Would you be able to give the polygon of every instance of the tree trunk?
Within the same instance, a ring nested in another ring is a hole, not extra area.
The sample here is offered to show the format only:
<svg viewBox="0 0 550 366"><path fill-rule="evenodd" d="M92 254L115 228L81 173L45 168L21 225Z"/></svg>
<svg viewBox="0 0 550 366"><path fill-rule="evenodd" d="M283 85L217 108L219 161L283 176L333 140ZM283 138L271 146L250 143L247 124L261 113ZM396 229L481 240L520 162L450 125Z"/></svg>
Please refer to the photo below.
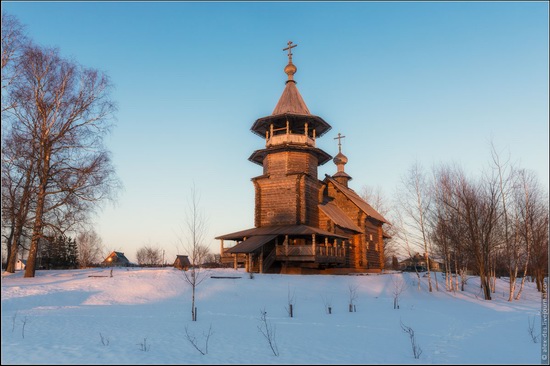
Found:
<svg viewBox="0 0 550 366"><path fill-rule="evenodd" d="M12 224L10 228L10 233L6 241L7 251L7 257L6 255L7 261L6 272L13 273L15 272L15 265L16 261L15 257L17 257L12 253L17 252L17 247L13 243L15 242L14 237L14 230L15 230L14 226L14 221L12 221ZM13 246L15 246L15 250L14 252Z"/></svg>
<svg viewBox="0 0 550 366"><path fill-rule="evenodd" d="M484 295L484 299L487 300L491 300L491 296L490 279L488 275L483 271L480 272L480 277L481 285Z"/></svg>
<svg viewBox="0 0 550 366"><path fill-rule="evenodd" d="M49 150L45 150L43 153L43 164L40 179L39 191L37 197L37 201L35 211L35 220L33 228L31 243L27 260L24 277L35 277L36 263L39 241L42 237L43 232L43 216L45 204L48 179L48 172L50 168L50 159Z"/></svg>
<svg viewBox="0 0 550 366"><path fill-rule="evenodd" d="M36 211L36 217L35 222L33 227L33 231L32 238L26 265L24 277L35 277L36 261L39 241L42 236L42 214L44 206L45 200L45 190L40 189L42 190L38 196Z"/></svg>

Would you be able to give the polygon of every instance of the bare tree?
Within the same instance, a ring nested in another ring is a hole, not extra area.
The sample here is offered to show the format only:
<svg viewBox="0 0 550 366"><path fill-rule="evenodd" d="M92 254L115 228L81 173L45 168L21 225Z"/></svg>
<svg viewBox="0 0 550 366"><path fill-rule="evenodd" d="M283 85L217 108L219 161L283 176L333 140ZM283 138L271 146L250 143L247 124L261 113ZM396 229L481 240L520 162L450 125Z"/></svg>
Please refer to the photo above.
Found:
<svg viewBox="0 0 550 366"><path fill-rule="evenodd" d="M396 275L392 275L392 282L393 286L392 289L392 293L394 297L394 309L399 309L399 297L404 290L405 290L407 286L405 282L402 278L400 274L398 278Z"/></svg>
<svg viewBox="0 0 550 366"><path fill-rule="evenodd" d="M528 319L528 333L533 343L538 343L539 335L538 336L534 330L535 321L535 317L531 318L530 316Z"/></svg>
<svg viewBox="0 0 550 366"><path fill-rule="evenodd" d="M28 148L23 141L13 134L10 127L14 121L9 118L8 112L16 106L17 101L10 98L13 87L20 78L21 74L21 57L26 47L30 46L30 40L26 37L24 27L15 16L3 11L2 16L1 38L2 46L1 61L2 87L1 91L2 107L2 236L5 240L7 264L6 272L14 273L17 253L22 246L28 223L31 209L32 193L32 184L35 177L34 162L23 156L21 152Z"/></svg>
<svg viewBox="0 0 550 366"><path fill-rule="evenodd" d="M408 232L405 228L404 220L402 215L400 211L396 211L396 215L394 219L394 223L393 227L396 229L395 236L401 243L403 248L407 254L409 258L414 258L413 253L411 248L411 244L409 238ZM413 266L417 277L417 289L420 290L421 288L421 279L416 265Z"/></svg>
<svg viewBox="0 0 550 366"><path fill-rule="evenodd" d="M412 328L405 325L401 322L400 323L401 327L403 331L409 335L410 340L414 358L418 359L422 353L422 349L420 347L417 343L415 333L413 329Z"/></svg>
<svg viewBox="0 0 550 366"><path fill-rule="evenodd" d="M296 304L295 295L295 290L294 290L291 295L290 288L289 286L287 296L288 309L287 307L286 309L290 317L292 318L294 313L294 305Z"/></svg>
<svg viewBox="0 0 550 366"><path fill-rule="evenodd" d="M91 229L91 230L80 232L76 237L76 241L78 249L78 254L79 258L78 260L80 268L86 268L98 263L101 259L104 249L102 244L102 240L95 230Z"/></svg>
<svg viewBox="0 0 550 366"><path fill-rule="evenodd" d="M504 262L509 278L509 292L508 301L513 301L515 293L515 289L520 263L520 243L517 230L514 233L514 225L513 212L508 211L513 209L513 192L515 188L514 184L515 176L514 167L509 164L509 157L505 162L501 161L500 154L496 151L496 147L491 142L491 151L493 168L498 176L498 185L500 200L500 220L499 225L502 237ZM493 266L493 278L496 278L496 262ZM496 286L493 283L493 293Z"/></svg>
<svg viewBox="0 0 550 366"><path fill-rule="evenodd" d="M467 236L468 228L460 213L461 206L456 191L462 176L461 170L458 166L452 167L444 165L434 169L434 185L433 189L434 201L434 207L431 212L431 216L430 220L432 229L431 238L438 252L445 259L446 279L446 286L450 289L458 290L458 274L460 273L462 280L462 292L466 281L466 271L471 260L471 255L466 249L464 238ZM455 282L454 287L451 275L452 263L454 267Z"/></svg>
<svg viewBox="0 0 550 366"><path fill-rule="evenodd" d="M409 231L408 235L413 244L423 249L426 262L429 291L432 292L432 285L430 273L430 257L429 231L427 219L428 212L431 204L431 196L429 193L429 185L420 165L417 161L409 170L408 174L402 179L401 188L398 192L397 197L399 205L404 214L404 230Z"/></svg>
<svg viewBox="0 0 550 366"><path fill-rule="evenodd" d="M439 254L444 259L445 271L445 287L448 292L454 290L451 267L453 257L455 260L455 277L458 271L456 257L461 248L460 239L462 236L458 228L455 224L456 220L455 216L445 203L452 199L452 175L448 167L443 166L434 170L434 180L432 193L433 193L434 206L432 210L431 219L432 232L430 236L431 240Z"/></svg>
<svg viewBox="0 0 550 366"><path fill-rule="evenodd" d="M162 261L162 250L159 248L155 248L150 245L145 245L137 250L136 254L136 258L140 266L159 266Z"/></svg>
<svg viewBox="0 0 550 366"><path fill-rule="evenodd" d="M267 313L264 308L263 310L260 310L261 315L260 319L261 323L258 327L258 329L266 339L269 345L272 352L275 356L279 356L279 352L276 340L276 327L270 323L267 319Z"/></svg>
<svg viewBox="0 0 550 366"><path fill-rule="evenodd" d="M358 297L357 290L358 290L358 286L356 285L350 284L348 285L349 303L349 312L356 312L356 305L355 303Z"/></svg>
<svg viewBox="0 0 550 366"><path fill-rule="evenodd" d="M548 197L543 191L534 173L524 170L518 170L518 179L519 182L515 200L518 214L517 225L517 232L525 244L522 259L524 263L522 279L518 292L515 298L516 300L520 299L526 277L530 266L537 281L537 290L542 291L542 282L548 272Z"/></svg>
<svg viewBox="0 0 550 366"><path fill-rule="evenodd" d="M111 85L107 76L93 69L86 69L73 62L62 59L56 49L51 49L32 46L26 48L21 58L21 76L12 88L9 97L16 107L9 110L10 118L18 123L11 123L11 132L22 141L27 149L22 156L35 162L36 180L33 188L35 196L31 243L24 277L34 277L39 240L44 235L44 228L51 224L52 229L66 227L79 222L105 199L111 198L114 191L118 186L108 152L103 144L103 138L111 128L110 120L115 108L109 97Z"/></svg>
<svg viewBox="0 0 550 366"><path fill-rule="evenodd" d="M8 101L7 95L11 86L16 82L21 72L20 65L20 59L24 48L30 43L26 36L24 27L15 16L2 11L1 30L1 64L2 86L2 114L15 106L15 100Z"/></svg>
<svg viewBox="0 0 550 366"><path fill-rule="evenodd" d="M444 202L457 218L457 224L464 227L462 240L465 250L472 256L476 270L479 274L485 300L491 300L490 273L491 262L497 242L496 230L499 217L498 207L500 199L498 185L498 180L495 175L484 175L480 181L469 180L462 171L457 169L454 173L455 177L453 185L453 199Z"/></svg>
<svg viewBox="0 0 550 366"><path fill-rule="evenodd" d="M332 297L322 295L321 297L327 314L332 314Z"/></svg>
<svg viewBox="0 0 550 366"><path fill-rule="evenodd" d="M536 222L533 222L532 229L532 244L530 264L533 277L535 278L537 289L545 297L546 286L544 284L544 280L548 281L548 260L549 238L548 234L549 220L548 199L545 200L538 203L540 210L540 216L537 216Z"/></svg>
<svg viewBox="0 0 550 366"><path fill-rule="evenodd" d="M29 147L27 141L14 135L10 129L3 134L2 155L2 234L5 240L7 249L7 272L14 273L15 269L16 258L19 248L23 246L24 239L32 219L33 205L35 195L34 186L36 182L36 165L33 159L29 159L25 152Z"/></svg>
<svg viewBox="0 0 550 366"><path fill-rule="evenodd" d="M196 336L189 332L188 327L189 326L185 326L185 329L186 337L189 342L197 351L203 355L206 355L208 352L208 346L210 338L213 333L212 329L212 325L210 325L208 332L204 333L203 332L204 342L204 346L202 347L199 346Z"/></svg>
<svg viewBox="0 0 550 366"><path fill-rule="evenodd" d="M193 322L197 320L197 310L195 305L196 293L196 289L206 278L207 272L201 269L200 264L203 263L205 257L209 252L204 242L206 234L206 230L207 221L200 207L200 198L193 183L188 204L185 221L184 237L179 239L188 254L191 264L189 271L183 271L184 280L191 286L192 292L192 302L191 313Z"/></svg>

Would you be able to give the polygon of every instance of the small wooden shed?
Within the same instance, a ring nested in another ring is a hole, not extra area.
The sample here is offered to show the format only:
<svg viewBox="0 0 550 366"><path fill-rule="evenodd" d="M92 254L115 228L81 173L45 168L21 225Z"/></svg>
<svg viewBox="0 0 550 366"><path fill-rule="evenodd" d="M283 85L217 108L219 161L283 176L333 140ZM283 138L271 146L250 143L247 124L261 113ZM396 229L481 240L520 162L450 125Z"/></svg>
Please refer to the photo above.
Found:
<svg viewBox="0 0 550 366"><path fill-rule="evenodd" d="M122 252L113 251L102 263L103 266L123 266L125 267L130 265L129 261Z"/></svg>
<svg viewBox="0 0 550 366"><path fill-rule="evenodd" d="M175 269L176 268L182 270L187 270L191 265L187 255L177 255L173 265Z"/></svg>

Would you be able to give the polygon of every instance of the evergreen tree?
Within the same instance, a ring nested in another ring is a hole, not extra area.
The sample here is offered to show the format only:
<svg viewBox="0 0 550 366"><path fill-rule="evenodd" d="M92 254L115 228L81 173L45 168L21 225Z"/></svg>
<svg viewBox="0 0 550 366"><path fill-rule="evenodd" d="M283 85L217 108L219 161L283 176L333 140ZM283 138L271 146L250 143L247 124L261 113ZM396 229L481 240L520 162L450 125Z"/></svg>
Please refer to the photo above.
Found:
<svg viewBox="0 0 550 366"><path fill-rule="evenodd" d="M68 238L67 243L67 259L66 264L68 269L74 269L78 268L78 250L76 242L76 240L71 238Z"/></svg>

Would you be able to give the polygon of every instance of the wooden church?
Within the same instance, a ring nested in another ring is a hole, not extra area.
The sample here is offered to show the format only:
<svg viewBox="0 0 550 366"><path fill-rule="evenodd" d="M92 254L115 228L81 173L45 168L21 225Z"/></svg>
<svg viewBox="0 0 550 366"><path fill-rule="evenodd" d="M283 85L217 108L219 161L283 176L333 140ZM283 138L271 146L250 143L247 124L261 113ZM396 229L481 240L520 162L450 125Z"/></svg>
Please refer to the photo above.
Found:
<svg viewBox="0 0 550 366"><path fill-rule="evenodd" d="M341 150L341 134L337 136L339 151L333 160L337 170L333 176L326 175L322 181L318 177L318 167L331 160L331 155L316 147L316 139L326 134L332 127L322 118L310 113L296 86L294 75L297 69L292 60L292 48L297 47L289 41L287 49L289 61L284 70L288 77L284 90L272 114L255 121L251 128L252 132L265 139L265 148L253 152L249 160L263 167L263 174L251 179L255 188L255 218L254 228L215 237L221 241L221 253L222 262L245 267L248 272L271 273L340 273L381 271L384 266L384 240L387 236L382 228L388 221L348 186L351 176L346 173L344 167L348 160Z"/></svg>

